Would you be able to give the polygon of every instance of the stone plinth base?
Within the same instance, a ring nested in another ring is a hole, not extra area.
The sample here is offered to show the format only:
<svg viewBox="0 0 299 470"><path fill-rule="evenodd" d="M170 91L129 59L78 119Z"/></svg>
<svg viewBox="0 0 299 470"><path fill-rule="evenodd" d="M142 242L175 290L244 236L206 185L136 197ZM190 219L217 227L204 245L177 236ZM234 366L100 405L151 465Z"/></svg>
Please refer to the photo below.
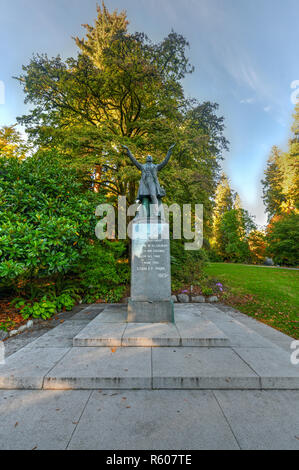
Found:
<svg viewBox="0 0 299 470"><path fill-rule="evenodd" d="M162 323L166 322L173 323L174 321L174 315L173 302L172 300L162 301L154 301L150 302L144 301L137 301L129 299L128 305L127 322L140 323Z"/></svg>
<svg viewBox="0 0 299 470"><path fill-rule="evenodd" d="M169 239L169 224L162 220L142 218L134 218L132 226L132 252L131 275L131 297L128 304L127 322L140 323L173 323L174 319L173 308L173 302L171 298L170 248Z"/></svg>

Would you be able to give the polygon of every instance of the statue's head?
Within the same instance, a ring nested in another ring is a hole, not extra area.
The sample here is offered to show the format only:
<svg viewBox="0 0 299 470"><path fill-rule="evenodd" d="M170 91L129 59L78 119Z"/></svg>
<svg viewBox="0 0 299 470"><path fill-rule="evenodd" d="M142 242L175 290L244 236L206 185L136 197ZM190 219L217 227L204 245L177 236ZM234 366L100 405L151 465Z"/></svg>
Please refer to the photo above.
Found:
<svg viewBox="0 0 299 470"><path fill-rule="evenodd" d="M146 158L146 162L148 163L152 163L153 161L151 154L150 156L149 154Z"/></svg>

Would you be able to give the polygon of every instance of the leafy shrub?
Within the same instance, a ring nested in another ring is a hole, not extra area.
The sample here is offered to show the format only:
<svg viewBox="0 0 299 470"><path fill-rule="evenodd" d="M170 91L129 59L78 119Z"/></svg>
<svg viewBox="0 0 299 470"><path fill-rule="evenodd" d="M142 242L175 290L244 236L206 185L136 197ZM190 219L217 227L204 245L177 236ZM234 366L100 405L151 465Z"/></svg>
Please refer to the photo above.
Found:
<svg viewBox="0 0 299 470"><path fill-rule="evenodd" d="M76 302L77 301L68 294L65 293L57 297L48 298L45 294L40 301L31 301L27 299L14 299L13 303L15 307L19 309L24 319L28 319L30 317L36 318L40 318L45 320L51 318L55 314L63 310L72 310Z"/></svg>
<svg viewBox="0 0 299 470"><path fill-rule="evenodd" d="M213 295L213 289L209 287L203 286L202 288L201 286L201 291L204 296L208 296Z"/></svg>
<svg viewBox="0 0 299 470"><path fill-rule="evenodd" d="M32 316L34 318L40 318L45 320L50 318L57 312L56 307L56 303L47 299L45 296L40 302L27 302L25 298L14 302L16 307L19 308L22 315L25 320Z"/></svg>
<svg viewBox="0 0 299 470"><path fill-rule="evenodd" d="M80 298L90 302L100 298L111 302L119 300L123 294L129 279L129 268L126 258L126 245L119 242L98 241L95 236L95 228L97 221L95 215L95 207L103 201L103 197L84 184L84 178L73 170L62 166L59 155L51 151L39 153L20 162L17 158L0 156L0 289L10 289L17 298L16 305L26 319L30 316L46 319L62 309L70 310Z"/></svg>
<svg viewBox="0 0 299 470"><path fill-rule="evenodd" d="M94 246L90 248L87 258L81 272L81 283L85 293L84 302L92 302L100 298L108 302L116 302L120 300L126 289L130 276L130 270L128 260L123 256L126 252L126 245L119 241L102 240L101 242L98 241Z"/></svg>
<svg viewBox="0 0 299 470"><path fill-rule="evenodd" d="M8 317L7 319L1 322L0 323L0 332L1 330L6 332L10 330L10 329L14 329L16 322L12 320Z"/></svg>
<svg viewBox="0 0 299 470"><path fill-rule="evenodd" d="M53 152L45 152L22 161L15 158L0 157L0 286L8 286L16 292L28 294L35 285L34 280L51 278L57 283L81 263L85 256L91 239L95 239L94 230L96 219L94 214L96 205L101 201L99 196L85 188L79 177L74 171L63 168L59 162L59 157Z"/></svg>
<svg viewBox="0 0 299 470"><path fill-rule="evenodd" d="M218 253L217 252L215 248L212 247L207 251L207 255L210 262L219 262L223 261L223 260L222 256Z"/></svg>
<svg viewBox="0 0 299 470"><path fill-rule="evenodd" d="M184 249L183 241L179 240L171 240L171 265L172 287L173 290L177 290L186 285L199 285L206 276L203 269L208 260L205 250L201 249L201 250L188 251Z"/></svg>

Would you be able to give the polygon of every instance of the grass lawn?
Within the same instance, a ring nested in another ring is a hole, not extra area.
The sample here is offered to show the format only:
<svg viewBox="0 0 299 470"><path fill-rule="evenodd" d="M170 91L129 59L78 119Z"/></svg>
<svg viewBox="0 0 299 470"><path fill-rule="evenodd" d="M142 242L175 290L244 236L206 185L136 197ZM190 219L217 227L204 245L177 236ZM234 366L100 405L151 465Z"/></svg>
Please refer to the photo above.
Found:
<svg viewBox="0 0 299 470"><path fill-rule="evenodd" d="M217 263L209 263L205 270L208 275L223 284L225 289L222 300L226 303L247 314L299 340L299 271L277 268L270 268L237 264Z"/></svg>

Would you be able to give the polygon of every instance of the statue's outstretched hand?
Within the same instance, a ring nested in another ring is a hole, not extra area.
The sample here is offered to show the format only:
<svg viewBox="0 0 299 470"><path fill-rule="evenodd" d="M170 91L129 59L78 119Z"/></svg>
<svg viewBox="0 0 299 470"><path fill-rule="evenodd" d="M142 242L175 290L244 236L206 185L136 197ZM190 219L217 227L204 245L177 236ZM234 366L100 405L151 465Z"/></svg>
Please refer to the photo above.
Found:
<svg viewBox="0 0 299 470"><path fill-rule="evenodd" d="M176 143L172 144L169 148L169 150L172 150L176 145Z"/></svg>
<svg viewBox="0 0 299 470"><path fill-rule="evenodd" d="M128 151L129 150L127 146L123 145L121 146Z"/></svg>

